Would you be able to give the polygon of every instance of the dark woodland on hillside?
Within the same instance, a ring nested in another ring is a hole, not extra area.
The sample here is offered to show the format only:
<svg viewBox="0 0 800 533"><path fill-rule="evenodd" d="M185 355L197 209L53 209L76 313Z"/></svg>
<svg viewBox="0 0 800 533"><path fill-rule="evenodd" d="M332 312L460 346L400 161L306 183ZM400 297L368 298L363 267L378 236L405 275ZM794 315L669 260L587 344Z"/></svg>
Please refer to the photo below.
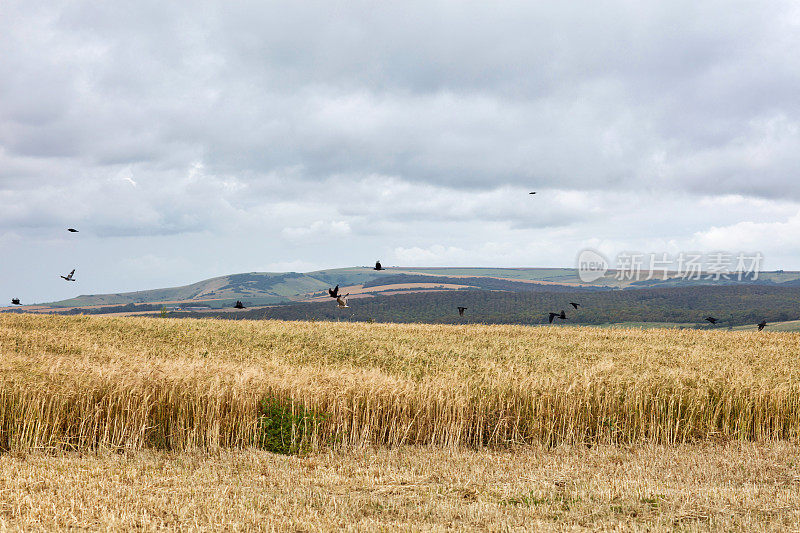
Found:
<svg viewBox="0 0 800 533"><path fill-rule="evenodd" d="M712 315L718 318L718 327L754 324L764 319L771 322L800 319L800 287L740 286L701 286L676 288L596 291L579 290L539 291L517 293L481 290L442 291L349 299L349 309L338 309L334 300L310 303L296 303L236 313L205 314L177 313L169 316L212 316L229 319L336 320L391 322L545 324L549 313L567 309L568 320L562 323L592 325L625 322L653 322L702 323L705 316ZM457 306L467 307L464 317L458 317ZM570 301L581 302L581 307L574 311L569 305Z"/></svg>

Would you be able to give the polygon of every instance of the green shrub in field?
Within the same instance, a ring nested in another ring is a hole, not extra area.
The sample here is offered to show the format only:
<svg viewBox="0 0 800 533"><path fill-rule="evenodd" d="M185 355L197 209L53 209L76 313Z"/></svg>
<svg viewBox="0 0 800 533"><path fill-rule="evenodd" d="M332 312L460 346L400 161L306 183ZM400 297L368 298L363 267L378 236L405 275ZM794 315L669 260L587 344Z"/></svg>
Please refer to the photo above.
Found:
<svg viewBox="0 0 800 533"><path fill-rule="evenodd" d="M325 415L307 410L303 405L290 402L283 402L271 396L262 400L260 407L257 436L257 446L274 453L287 454L302 453L310 448L312 436L318 424L324 419Z"/></svg>

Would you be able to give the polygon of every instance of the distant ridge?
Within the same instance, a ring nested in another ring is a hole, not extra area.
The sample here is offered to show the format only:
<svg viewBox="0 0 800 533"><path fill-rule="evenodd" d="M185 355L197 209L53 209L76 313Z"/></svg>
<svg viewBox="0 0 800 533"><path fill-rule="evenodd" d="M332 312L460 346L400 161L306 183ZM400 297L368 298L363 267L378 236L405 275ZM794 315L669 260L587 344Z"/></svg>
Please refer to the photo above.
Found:
<svg viewBox="0 0 800 533"><path fill-rule="evenodd" d="M475 289L517 292L526 292L546 287L550 290L574 289L603 290L626 288L649 288L738 283L724 280L707 280L691 281L675 277L666 280L654 279L640 282L622 281L615 279L613 270L592 283L582 283L574 268L496 268L474 267L390 267L383 271L376 271L370 266L322 270L304 273L290 272L251 272L216 277L183 286L114 294L82 295L66 300L30 306L26 310L37 312L71 308L93 308L106 306L157 305L173 306L188 305L201 305L212 308L225 308L240 300L250 307L313 301L324 297L327 288L338 284L359 297L387 294ZM800 285L800 272L763 272L757 280L740 283L795 286Z"/></svg>

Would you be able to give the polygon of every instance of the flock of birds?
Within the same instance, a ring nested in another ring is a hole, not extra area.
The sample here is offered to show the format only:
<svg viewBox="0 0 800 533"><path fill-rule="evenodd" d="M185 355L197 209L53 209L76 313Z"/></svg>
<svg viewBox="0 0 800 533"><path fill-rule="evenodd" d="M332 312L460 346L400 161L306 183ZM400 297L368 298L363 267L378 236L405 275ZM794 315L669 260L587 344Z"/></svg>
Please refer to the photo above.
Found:
<svg viewBox="0 0 800 533"><path fill-rule="evenodd" d="M329 297L337 299L336 300L338 308L342 309L349 308L347 301L347 297L351 294L349 293L343 295L339 294L339 286L338 284L333 288L329 288L328 291ZM381 264L379 259L375 264L373 270L379 271L386 270ZM460 309L467 309L465 308L459 308L461 314L463 317L463 311Z"/></svg>
<svg viewBox="0 0 800 533"><path fill-rule="evenodd" d="M347 304L347 296L351 295L348 293L343 295L339 294L339 286L338 284L333 288L328 288L328 296L336 299L338 308L342 309L349 308ZM549 313L549 322L552 323L554 318L567 319L564 309L559 313ZM464 317L464 313L468 308L464 306L457 306L458 313L460 317ZM378 271L385 270L378 259L373 270ZM580 305L580 304L573 302L569 302L576 310ZM241 302L237 301L235 308L240 309ZM534 192L529 194L535 194Z"/></svg>
<svg viewBox="0 0 800 533"><path fill-rule="evenodd" d="M339 295L339 286L338 284L333 288L328 288L328 296L336 299L338 308L342 309L349 308L347 304L347 297L350 293ZM548 321L551 325L555 319L567 320L568 318L564 309L559 312L549 312ZM765 319L757 325L758 331L762 331L768 325ZM463 317L465 312L468 308L464 306L457 306L459 316ZM717 324L717 319L710 316L704 319L713 326ZM372 269L378 271L386 269L381 266L380 261L376 261L375 267ZM575 311L582 305L577 302L569 302ZM237 301L235 308L242 309L243 307L241 302ZM528 194L535 194L534 191Z"/></svg>
<svg viewBox="0 0 800 533"><path fill-rule="evenodd" d="M72 271L68 274L66 276L62 275L59 277L69 282L73 282L77 281L74 276L76 270L72 268ZM12 305L22 305L20 298L12 298L11 301ZM67 228L67 231L71 233L78 233L79 230L72 228Z"/></svg>
<svg viewBox="0 0 800 533"><path fill-rule="evenodd" d="M329 297L336 299L338 308L343 309L349 308L347 301L348 293L343 295L339 294L339 286L338 284L333 288L328 288ZM555 319L567 320L568 318L565 311L561 309L560 313L550 312L548 320L551 325ZM77 281L74 277L76 269L72 269L70 273L65 276L62 275L59 277L69 282L73 282ZM377 260L372 270L379 271L387 270L381 264L380 260ZM704 320L708 322L713 326L717 325L718 319L709 315ZM757 324L758 331L761 331L768 325L766 320L763 320ZM246 308L241 301L237 300L233 307L240 310ZM462 306L457 307L459 316L463 317L465 311L469 308ZM20 298L12 298L11 303L14 305L22 305ZM574 302L568 302L576 311L581 304ZM66 230L71 233L77 233L80 231L71 227ZM535 195L537 192L530 192L529 195Z"/></svg>
<svg viewBox="0 0 800 533"><path fill-rule="evenodd" d="M549 315L549 323L553 324L552 323L555 318L561 319L562 320L566 320L568 317L563 309L560 313L556 313L550 312ZM580 303L570 302L569 303L576 311L580 305Z"/></svg>
<svg viewBox="0 0 800 533"><path fill-rule="evenodd" d="M704 319L704 320L709 322L712 326L716 325L718 321L719 320L714 317L709 316ZM757 324L758 331L762 331L766 326L769 326L765 318L764 320Z"/></svg>

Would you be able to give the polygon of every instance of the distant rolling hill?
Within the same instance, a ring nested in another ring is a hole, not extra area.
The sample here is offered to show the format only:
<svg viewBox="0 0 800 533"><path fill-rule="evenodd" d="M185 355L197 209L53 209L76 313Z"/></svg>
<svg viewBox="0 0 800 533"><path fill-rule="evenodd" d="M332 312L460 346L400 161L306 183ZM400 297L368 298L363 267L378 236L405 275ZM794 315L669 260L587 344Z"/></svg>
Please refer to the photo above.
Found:
<svg viewBox="0 0 800 533"><path fill-rule="evenodd" d="M326 280L309 274L293 273L252 272L218 277L179 287L138 291L128 293L93 295L82 295L71 299L45 304L52 307L77 307L155 303L182 303L187 302L202 303L215 307L223 306L213 302L226 302L233 299L245 299L256 300L261 304L271 304L291 301L309 293L322 290L328 286Z"/></svg>
<svg viewBox="0 0 800 533"><path fill-rule="evenodd" d="M91 312L143 312L166 306L172 309L180 307L219 309L229 308L235 300L242 300L248 308L327 300L327 289L338 284L346 292L352 293L355 297L477 289L518 293L542 291L598 291L627 288L643 289L692 285L727 284L731 282L709 280L689 281L675 277L665 280L659 278L635 283L617 280L613 270L592 283L582 283L575 269L561 268L478 268L456 267L448 268L392 267L384 271L376 271L369 267L351 267L301 273L254 272L221 276L183 286L115 294L83 295L66 300L33 306L26 306L17 310L33 312L84 311ZM744 282L740 285L797 286L800 282L800 272L779 272L761 273L758 280Z"/></svg>
<svg viewBox="0 0 800 533"><path fill-rule="evenodd" d="M415 292L439 290L456 290L468 288L481 288L493 290L525 291L544 286L556 288L561 284L551 280L558 278L566 280L563 287L580 284L574 272L569 269L436 269L392 268L380 272L368 267L353 267L301 273L283 273L255 272L222 276L179 287L148 290L116 294L86 295L38 306L38 310L72 308L88 308L102 306L122 306L134 304L174 304L199 305L215 308L227 307L234 300L243 300L250 306L258 306L307 301L327 296L327 288L339 285L346 292L368 296L380 293Z"/></svg>
<svg viewBox="0 0 800 533"><path fill-rule="evenodd" d="M76 307L151 303L196 302L226 301L231 299L256 298L267 303L276 303L289 300L289 297L303 291L312 291L320 288L325 284L321 281L302 274L288 273L249 273L218 277L179 287L148 290L117 294L83 295L71 299L45 304L54 307Z"/></svg>

